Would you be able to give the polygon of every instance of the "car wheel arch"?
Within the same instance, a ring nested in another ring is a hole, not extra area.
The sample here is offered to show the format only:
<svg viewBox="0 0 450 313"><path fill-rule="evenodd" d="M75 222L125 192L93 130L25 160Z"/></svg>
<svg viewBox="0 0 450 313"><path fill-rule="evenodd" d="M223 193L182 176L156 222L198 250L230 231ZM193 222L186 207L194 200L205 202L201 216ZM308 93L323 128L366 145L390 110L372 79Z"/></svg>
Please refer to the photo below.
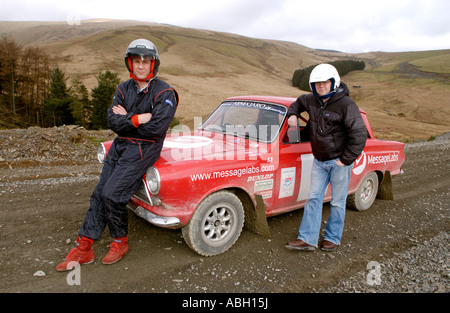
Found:
<svg viewBox="0 0 450 313"><path fill-rule="evenodd" d="M236 187L232 186L226 187L224 189L223 185L221 188L212 189L207 193L201 197L201 199L197 202L196 207L202 203L206 198L215 193L222 191L227 191L231 192L237 196L239 198L243 205L245 213L246 218L248 214L249 213L253 213L256 209L256 199L250 195L248 191L240 187Z"/></svg>
<svg viewBox="0 0 450 313"><path fill-rule="evenodd" d="M232 192L239 198L242 203L244 210L245 215L245 219L244 228L247 228L247 224L250 220L250 216L253 216L255 211L256 211L256 199L251 197L249 193L243 189L241 188L229 188L231 189L227 189L227 190Z"/></svg>

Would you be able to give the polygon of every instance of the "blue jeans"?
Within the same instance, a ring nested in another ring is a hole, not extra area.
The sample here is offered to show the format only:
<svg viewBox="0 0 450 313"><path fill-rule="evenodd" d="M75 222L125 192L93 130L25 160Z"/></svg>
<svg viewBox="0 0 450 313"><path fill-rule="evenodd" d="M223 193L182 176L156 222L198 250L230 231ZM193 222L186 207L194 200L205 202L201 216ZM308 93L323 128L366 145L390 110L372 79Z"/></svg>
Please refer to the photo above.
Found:
<svg viewBox="0 0 450 313"><path fill-rule="evenodd" d="M328 185L330 182L332 196L330 214L326 224L325 230L324 239L329 241L337 245L340 243L344 226L347 194L353 164L347 166L341 167L336 164L337 159L321 162L314 158L311 174L311 179L310 190L308 194L308 199L305 204L304 211L299 231L298 239L302 240L308 244L317 247L319 238L322 216L323 199Z"/></svg>

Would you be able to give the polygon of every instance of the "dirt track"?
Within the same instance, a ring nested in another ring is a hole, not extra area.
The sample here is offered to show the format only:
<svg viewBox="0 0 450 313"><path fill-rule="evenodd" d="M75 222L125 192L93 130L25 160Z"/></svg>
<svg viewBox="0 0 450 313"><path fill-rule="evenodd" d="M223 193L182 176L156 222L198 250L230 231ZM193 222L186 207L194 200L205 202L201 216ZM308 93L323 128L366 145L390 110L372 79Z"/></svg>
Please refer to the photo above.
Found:
<svg viewBox="0 0 450 313"><path fill-rule="evenodd" d="M110 239L107 230L99 242L95 243L96 260L93 264L81 266L80 285L67 285L67 273L56 272L55 267L73 247L75 238L89 204L89 197L96 183L101 166L93 160L80 165L51 165L45 166L32 163L28 166L3 165L0 180L0 269L0 292L183 292L229 293L252 292L314 292L323 287L332 286L340 279L365 269L370 260L379 262L428 239L443 231L449 231L450 139L448 134L434 141L407 145L403 175L393 178L395 201L377 200L372 208L365 212L347 211L346 223L341 247L334 253L328 253L317 250L311 253L294 252L284 248L285 242L295 238L303 210L268 219L272 238L267 239L244 230L236 245L224 254L210 258L200 257L186 246L179 230L166 230L151 226L130 212L129 219L130 252L124 259L114 265L106 266L100 261L107 252ZM326 204L324 211L325 219L329 213L329 208ZM46 276L34 276L42 271Z"/></svg>

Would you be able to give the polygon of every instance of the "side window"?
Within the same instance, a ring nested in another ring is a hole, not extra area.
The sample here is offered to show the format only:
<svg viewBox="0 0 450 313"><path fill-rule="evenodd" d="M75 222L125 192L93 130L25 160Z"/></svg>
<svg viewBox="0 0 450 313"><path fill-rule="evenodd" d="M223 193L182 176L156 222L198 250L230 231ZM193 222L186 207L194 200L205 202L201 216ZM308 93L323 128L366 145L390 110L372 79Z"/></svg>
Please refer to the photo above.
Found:
<svg viewBox="0 0 450 313"><path fill-rule="evenodd" d="M291 144L305 142L309 142L310 140L310 134L309 129L308 118L309 118L307 113L302 113L300 118L298 120L297 127L288 127L287 131L283 138L283 143L287 144Z"/></svg>
<svg viewBox="0 0 450 313"><path fill-rule="evenodd" d="M294 127L289 126L284 137L283 138L283 143L288 144L300 143L301 142L300 131L300 127L297 125L298 126Z"/></svg>

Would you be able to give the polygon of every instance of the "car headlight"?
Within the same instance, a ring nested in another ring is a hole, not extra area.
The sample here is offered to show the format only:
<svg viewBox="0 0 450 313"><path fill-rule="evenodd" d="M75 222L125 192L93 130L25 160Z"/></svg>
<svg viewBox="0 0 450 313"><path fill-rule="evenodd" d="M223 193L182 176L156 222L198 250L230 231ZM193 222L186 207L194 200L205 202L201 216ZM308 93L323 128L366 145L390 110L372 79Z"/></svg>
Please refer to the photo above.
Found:
<svg viewBox="0 0 450 313"><path fill-rule="evenodd" d="M154 167L151 167L147 170L146 175L146 182L148 187L150 191L153 195L157 195L159 192L161 184L160 177L158 170Z"/></svg>
<svg viewBox="0 0 450 313"><path fill-rule="evenodd" d="M97 157L100 163L103 163L105 160L106 155L106 151L105 147L103 143L100 143L98 146L97 153Z"/></svg>

